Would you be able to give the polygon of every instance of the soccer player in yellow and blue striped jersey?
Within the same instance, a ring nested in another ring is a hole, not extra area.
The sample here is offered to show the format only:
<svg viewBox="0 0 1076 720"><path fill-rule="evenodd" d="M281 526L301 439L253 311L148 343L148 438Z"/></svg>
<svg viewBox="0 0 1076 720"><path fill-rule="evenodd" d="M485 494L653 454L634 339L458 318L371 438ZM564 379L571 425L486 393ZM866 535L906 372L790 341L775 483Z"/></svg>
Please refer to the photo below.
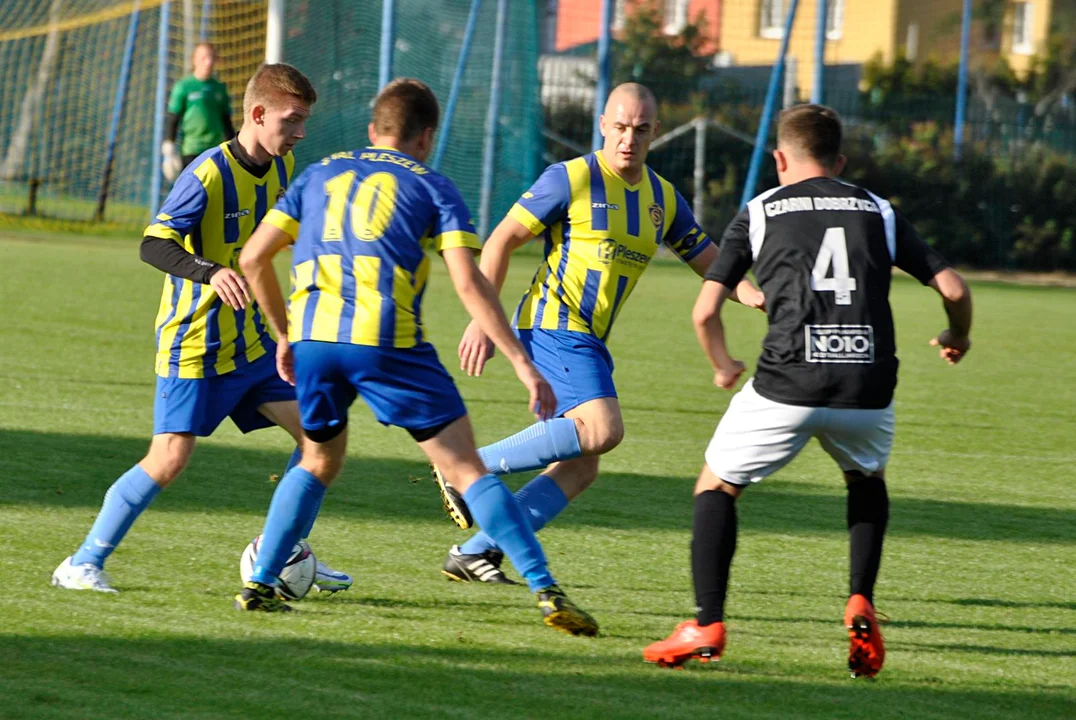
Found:
<svg viewBox="0 0 1076 720"><path fill-rule="evenodd" d="M53 584L74 589L112 590L102 566L141 512L182 471L194 449L195 438L208 436L229 415L242 432L280 424L298 440L301 435L294 389L275 373L275 346L238 270L238 254L254 229L288 185L294 164L291 148L304 137L304 123L317 96L308 79L294 68L283 64L265 66L250 80L244 101L245 123L237 138L203 152L178 178L154 222L145 230L141 253L143 260L167 273L156 322L157 356L153 438L148 454L111 486L102 508L82 547L56 569ZM350 577L321 566L317 580L321 589L339 590L351 585Z"/></svg>
<svg viewBox="0 0 1076 720"><path fill-rule="evenodd" d="M535 238L544 238L544 258L515 312L514 327L538 368L549 378L560 401L552 418L478 451L490 472L502 474L548 468L516 493L537 531L596 479L600 455L616 447L623 437L623 422L613 378L613 361L606 344L618 315L660 246L664 245L701 277L717 254L717 249L700 227L684 199L670 183L644 164L658 126L656 100L646 87L629 82L612 91L600 122L605 141L602 150L549 167L512 209L485 244L481 270L499 288L503 285L511 252ZM443 570L463 581L502 582L495 541L480 532L462 545L450 549ZM480 373L493 348L473 322L460 342L461 367L473 376ZM448 513L463 527L469 526L467 508L456 490L436 475ZM755 305L761 304L761 295L746 282L740 296Z"/></svg>
<svg viewBox="0 0 1076 720"><path fill-rule="evenodd" d="M531 410L548 416L557 399L512 332L494 289L480 272L473 256L479 245L468 210L453 183L426 166L440 110L431 89L417 80L402 78L387 84L375 100L369 132L372 145L360 151L338 153L308 168L268 216L242 254L240 264L273 329L282 337L276 353L280 375L295 382L305 437L301 462L279 482L269 509L252 578L235 598L240 610L271 611L287 609L274 599L272 586L309 515L338 474L346 453L348 413L352 402L360 395L381 423L404 428L462 492L479 523L499 543L536 595L546 624L572 634L595 635L598 625L556 586L539 543L510 491L479 460L469 419L457 389L426 338L422 320L422 300L429 274L428 249L441 254L459 297L473 318L505 353L530 395ZM290 310L286 306L271 263L274 255L294 243Z"/></svg>

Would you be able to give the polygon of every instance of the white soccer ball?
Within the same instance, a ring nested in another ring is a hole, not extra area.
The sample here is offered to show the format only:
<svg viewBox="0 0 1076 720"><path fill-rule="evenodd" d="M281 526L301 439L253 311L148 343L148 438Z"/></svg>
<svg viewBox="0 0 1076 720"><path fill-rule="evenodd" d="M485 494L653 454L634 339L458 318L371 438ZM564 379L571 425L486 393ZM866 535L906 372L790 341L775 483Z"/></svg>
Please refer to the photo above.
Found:
<svg viewBox="0 0 1076 720"><path fill-rule="evenodd" d="M281 572L277 579L276 587L280 594L290 600L300 600L307 595L314 583L316 576L317 561L311 548L304 540L300 540L294 547ZM241 578L244 583L250 581L257 558L261 538L260 534L246 548L241 556L240 567Z"/></svg>

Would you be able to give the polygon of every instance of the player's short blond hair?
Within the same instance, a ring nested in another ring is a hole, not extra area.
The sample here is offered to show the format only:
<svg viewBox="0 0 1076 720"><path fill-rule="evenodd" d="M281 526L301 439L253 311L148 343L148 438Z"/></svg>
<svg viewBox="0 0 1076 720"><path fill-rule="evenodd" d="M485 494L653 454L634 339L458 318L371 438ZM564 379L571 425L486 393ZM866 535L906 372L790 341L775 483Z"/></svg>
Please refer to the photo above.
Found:
<svg viewBox="0 0 1076 720"><path fill-rule="evenodd" d="M243 112L246 117L256 105L271 106L279 105L288 97L297 99L309 107L317 101L317 94L310 80L295 67L285 63L263 64L249 81L246 88L243 101Z"/></svg>
<svg viewBox="0 0 1076 720"><path fill-rule="evenodd" d="M811 159L827 167L834 167L840 155L842 139L842 125L840 117L836 111L826 106L815 104L796 105L785 110L779 116L777 135L779 147L784 146L792 150L798 155Z"/></svg>
<svg viewBox="0 0 1076 720"><path fill-rule="evenodd" d="M439 104L433 92L425 83L413 78L398 78L387 84L375 98L372 116L375 132L379 136L396 138L400 141L407 142L417 137L427 128L436 129L439 121Z"/></svg>

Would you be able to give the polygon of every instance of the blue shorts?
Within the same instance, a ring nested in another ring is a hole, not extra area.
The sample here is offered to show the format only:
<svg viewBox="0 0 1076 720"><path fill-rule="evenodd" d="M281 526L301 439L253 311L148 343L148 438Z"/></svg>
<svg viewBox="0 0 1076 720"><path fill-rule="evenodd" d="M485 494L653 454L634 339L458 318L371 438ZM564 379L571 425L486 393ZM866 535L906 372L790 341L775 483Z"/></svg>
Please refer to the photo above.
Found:
<svg viewBox="0 0 1076 720"><path fill-rule="evenodd" d="M607 397L618 397L612 377L614 366L612 358L605 344L593 335L581 332L535 329L516 331L522 344L537 367L551 384L558 398L558 406L554 415L558 417L590 400Z"/></svg>
<svg viewBox="0 0 1076 720"><path fill-rule="evenodd" d="M268 352L263 356L244 366L225 374L207 378L188 379L182 378L157 378L154 412L154 434L169 433L189 433L202 437L210 436L224 419L229 416L243 434L275 424L257 410L264 403L296 400L295 389L278 376L274 352Z"/></svg>
<svg viewBox="0 0 1076 720"><path fill-rule="evenodd" d="M453 380L441 363L432 344L424 343L411 348L394 348L314 341L301 341L294 344L296 388L303 429L310 432L346 424L350 406L359 394L381 424L419 431L446 424L466 415L466 409Z"/></svg>

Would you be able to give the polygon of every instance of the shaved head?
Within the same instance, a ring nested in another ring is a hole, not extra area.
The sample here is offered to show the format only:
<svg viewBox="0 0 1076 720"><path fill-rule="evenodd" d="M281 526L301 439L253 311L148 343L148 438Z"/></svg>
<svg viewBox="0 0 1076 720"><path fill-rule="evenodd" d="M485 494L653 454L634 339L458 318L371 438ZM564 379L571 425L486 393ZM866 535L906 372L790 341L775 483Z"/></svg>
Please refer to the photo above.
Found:
<svg viewBox="0 0 1076 720"><path fill-rule="evenodd" d="M615 114L616 105L631 101L643 105L656 117L657 111L657 100L651 90L642 84L632 82L628 82L619 85L611 92L604 109L605 114Z"/></svg>

